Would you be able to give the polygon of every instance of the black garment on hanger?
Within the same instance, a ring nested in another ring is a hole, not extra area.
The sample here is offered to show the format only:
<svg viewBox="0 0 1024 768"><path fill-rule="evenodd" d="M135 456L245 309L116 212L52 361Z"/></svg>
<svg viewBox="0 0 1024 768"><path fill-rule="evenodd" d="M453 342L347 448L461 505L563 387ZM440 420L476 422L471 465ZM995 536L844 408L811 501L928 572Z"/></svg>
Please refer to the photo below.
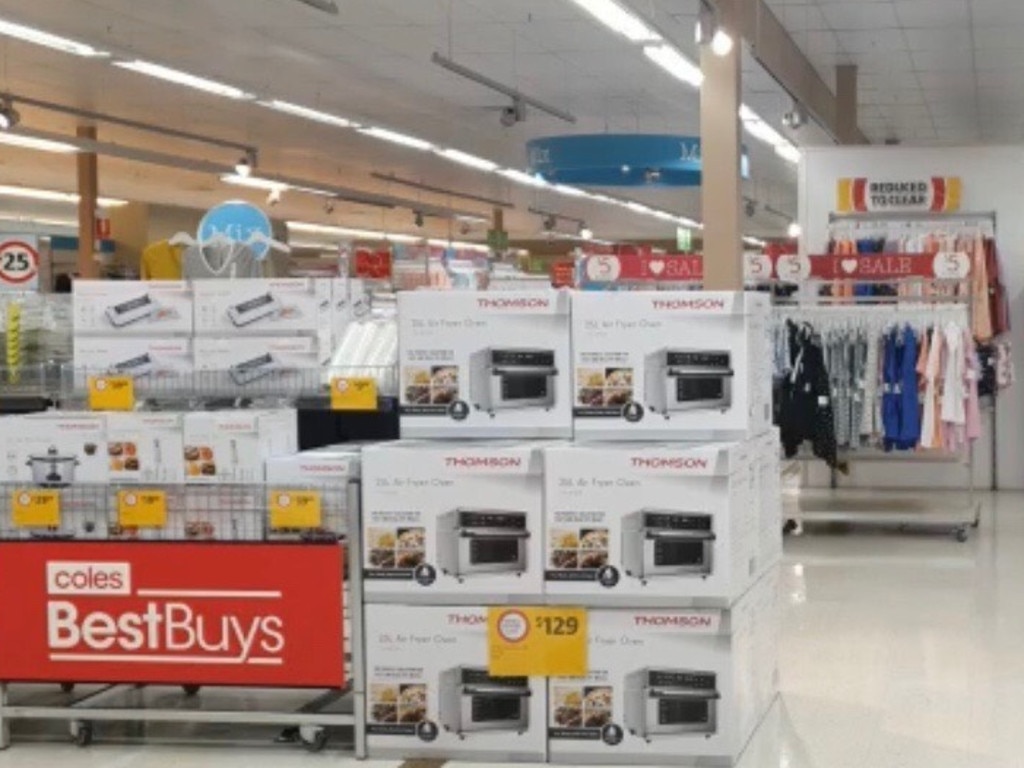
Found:
<svg viewBox="0 0 1024 768"><path fill-rule="evenodd" d="M830 383L821 341L809 325L798 326L787 321L791 372L782 380L778 410L778 423L785 455L788 459L796 455L802 442L810 441L814 455L833 468L838 468L838 461L833 408L830 393Z"/></svg>

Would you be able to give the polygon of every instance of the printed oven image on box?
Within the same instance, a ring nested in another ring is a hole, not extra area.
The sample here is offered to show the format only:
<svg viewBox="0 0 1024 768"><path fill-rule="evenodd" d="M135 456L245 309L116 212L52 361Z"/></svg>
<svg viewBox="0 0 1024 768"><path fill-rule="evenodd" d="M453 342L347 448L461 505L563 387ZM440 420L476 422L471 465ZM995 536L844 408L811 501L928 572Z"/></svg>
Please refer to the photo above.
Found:
<svg viewBox="0 0 1024 768"><path fill-rule="evenodd" d="M558 444L545 449L545 602L606 606L727 605L739 597L764 569L760 564L759 509L754 497L754 445L746 443L623 443Z"/></svg>
<svg viewBox="0 0 1024 768"><path fill-rule="evenodd" d="M362 501L364 592L369 602L460 604L526 602L541 602L543 592L543 443L510 441L449 441L443 442L397 441L368 446L362 453Z"/></svg>
<svg viewBox="0 0 1024 768"><path fill-rule="evenodd" d="M713 734L717 730L717 704L721 696L716 687L716 674L711 672L647 667L627 674L625 685L625 719L629 732L650 742L655 737L688 733Z"/></svg>
<svg viewBox="0 0 1024 768"><path fill-rule="evenodd" d="M547 758L547 735L545 724L548 685L543 677L491 675L488 671L488 608L483 606L374 605L366 606L366 727L368 756L372 758L425 758L541 762Z"/></svg>
<svg viewBox="0 0 1024 768"><path fill-rule="evenodd" d="M540 408L549 410L555 405L557 369L555 365L555 354L554 350L534 349L502 349L488 348L473 353L471 357L471 392L474 408L484 411L493 416L497 410L519 408Z"/></svg>
<svg viewBox="0 0 1024 768"><path fill-rule="evenodd" d="M399 332L400 428L404 438L569 438L572 434L570 331L570 295L566 292L547 289L512 291L406 291L398 294Z"/></svg>
<svg viewBox="0 0 1024 768"><path fill-rule="evenodd" d="M697 441L748 439L764 433L771 425L771 348L768 327L769 299L763 294L723 292L624 291L620 292L582 292L574 297L572 322L574 435L580 440L674 440Z"/></svg>

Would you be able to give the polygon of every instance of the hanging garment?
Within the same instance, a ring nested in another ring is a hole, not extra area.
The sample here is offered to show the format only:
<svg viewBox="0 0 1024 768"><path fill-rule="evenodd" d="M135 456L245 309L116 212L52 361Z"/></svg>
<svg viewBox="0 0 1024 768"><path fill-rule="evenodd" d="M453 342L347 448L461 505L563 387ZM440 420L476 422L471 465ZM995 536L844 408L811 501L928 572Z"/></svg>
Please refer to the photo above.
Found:
<svg viewBox="0 0 1024 768"><path fill-rule="evenodd" d="M918 388L916 368L917 364L917 338L912 328L908 325L902 331L902 348L899 357L899 403L900 425L896 447L902 450L910 450L916 447L920 438L920 422Z"/></svg>
<svg viewBox="0 0 1024 768"><path fill-rule="evenodd" d="M865 337L866 354L862 387L863 393L863 405L860 432L862 436L872 436L878 433L875 416L877 412L878 375L879 365L879 339Z"/></svg>
<svg viewBox="0 0 1024 768"><path fill-rule="evenodd" d="M264 277L264 262L257 258L249 246L232 243L216 243L202 247L193 246L186 250L182 258L184 278L192 280L221 278L232 279Z"/></svg>
<svg viewBox="0 0 1024 768"><path fill-rule="evenodd" d="M182 257L183 247L170 244L166 239L151 244L144 249L140 261L140 276L142 280L182 280Z"/></svg>
<svg viewBox="0 0 1024 768"><path fill-rule="evenodd" d="M984 245L986 270L989 283L988 288L988 296L992 326L993 336L997 337L1010 331L1010 323L1009 307L1006 290L1002 278L1001 266L994 238L986 238Z"/></svg>
<svg viewBox="0 0 1024 768"><path fill-rule="evenodd" d="M973 343L971 332L964 329L963 347L965 355L965 388L966 392L965 405L965 438L971 442L981 437L981 419L979 402L978 387L980 375L980 365L976 349Z"/></svg>
<svg viewBox="0 0 1024 768"><path fill-rule="evenodd" d="M966 410L965 405L966 394L964 384L965 379L963 343L963 337L958 327L951 323L945 327L944 335L946 346L945 366L943 370L943 387L941 416L945 435L944 446L949 452L956 452L962 449L965 443Z"/></svg>
<svg viewBox="0 0 1024 768"><path fill-rule="evenodd" d="M979 234L975 239L969 252L971 259L971 326L974 338L979 341L986 342L993 338L992 308L989 299L989 291L990 283L987 271L985 240Z"/></svg>
<svg viewBox="0 0 1024 768"><path fill-rule="evenodd" d="M815 456L824 460L830 467L837 468L838 462L834 426L834 417L830 395L830 382L820 338L814 335L810 327L787 322L793 361L790 374L783 382L779 412L779 427L785 455L790 458L796 455L802 442L809 439Z"/></svg>
<svg viewBox="0 0 1024 768"><path fill-rule="evenodd" d="M937 427L938 405L939 378L941 370L943 340L941 330L937 327L933 329L928 347L928 356L923 375L925 379L925 392L922 410L922 422L920 444L922 448L929 449L941 447L938 437Z"/></svg>

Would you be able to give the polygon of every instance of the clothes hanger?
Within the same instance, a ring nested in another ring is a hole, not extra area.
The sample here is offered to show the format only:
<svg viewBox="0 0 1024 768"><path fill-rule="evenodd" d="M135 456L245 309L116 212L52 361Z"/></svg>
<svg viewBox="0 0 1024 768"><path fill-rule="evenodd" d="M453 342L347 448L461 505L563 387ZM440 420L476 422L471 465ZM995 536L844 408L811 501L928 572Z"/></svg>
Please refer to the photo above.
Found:
<svg viewBox="0 0 1024 768"><path fill-rule="evenodd" d="M184 246L188 247L195 246L196 242L192 235L189 234L182 231L175 234L170 238L168 240L168 244L176 246Z"/></svg>

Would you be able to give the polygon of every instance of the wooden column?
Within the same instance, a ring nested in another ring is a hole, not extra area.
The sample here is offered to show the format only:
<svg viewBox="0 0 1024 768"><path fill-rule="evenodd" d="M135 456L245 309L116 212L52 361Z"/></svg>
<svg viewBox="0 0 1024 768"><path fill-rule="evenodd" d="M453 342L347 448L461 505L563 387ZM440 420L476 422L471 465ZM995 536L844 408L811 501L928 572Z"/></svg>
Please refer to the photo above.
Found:
<svg viewBox="0 0 1024 768"><path fill-rule="evenodd" d="M724 56L717 56L708 45L701 46L701 66L704 78L700 94L700 126L702 169L702 196L704 289L709 290L742 290L743 284L741 185L740 169L741 151L741 128L739 116L741 75L741 51L742 45L725 12L727 5L719 4L720 19L735 41L732 51Z"/></svg>
<svg viewBox="0 0 1024 768"><path fill-rule="evenodd" d="M98 165L95 153L87 152L79 152L77 156L77 175L79 200L78 209L78 237L79 243L77 265L77 271L80 276L86 278L95 278L98 274L98 265L94 257L95 223L95 215L98 192ZM97 136L95 126L79 125L76 132L79 138L95 140Z"/></svg>

